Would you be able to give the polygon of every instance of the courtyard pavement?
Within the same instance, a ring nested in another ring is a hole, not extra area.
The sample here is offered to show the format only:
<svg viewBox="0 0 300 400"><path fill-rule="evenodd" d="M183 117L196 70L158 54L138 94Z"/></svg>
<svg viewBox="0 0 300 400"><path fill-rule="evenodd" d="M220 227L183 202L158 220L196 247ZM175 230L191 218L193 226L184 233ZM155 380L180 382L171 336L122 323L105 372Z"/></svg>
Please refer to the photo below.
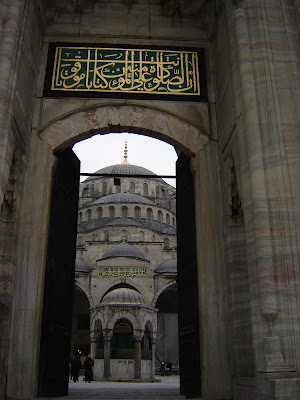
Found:
<svg viewBox="0 0 300 400"><path fill-rule="evenodd" d="M149 383L114 382L96 382L85 383L80 376L80 381L75 383L70 381L69 388L69 393L68 400L88 399L111 400L120 400L124 399L129 400L135 400L139 399L144 400L182 400L186 398L180 395L179 390L179 376L157 376L156 378L161 380L161 382ZM67 399L65 397L61 399Z"/></svg>

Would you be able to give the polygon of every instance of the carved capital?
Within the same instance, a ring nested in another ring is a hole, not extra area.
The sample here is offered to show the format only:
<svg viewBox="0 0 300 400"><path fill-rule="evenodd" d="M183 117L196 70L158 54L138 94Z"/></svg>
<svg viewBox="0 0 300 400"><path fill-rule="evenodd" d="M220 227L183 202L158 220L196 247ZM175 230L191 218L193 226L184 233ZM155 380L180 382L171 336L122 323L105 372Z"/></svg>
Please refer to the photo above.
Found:
<svg viewBox="0 0 300 400"><path fill-rule="evenodd" d="M133 332L133 336L135 341L141 341L143 336L143 332L140 330L134 330Z"/></svg>
<svg viewBox="0 0 300 400"><path fill-rule="evenodd" d="M113 330L107 329L103 329L103 334L105 341L110 341L112 338L113 334Z"/></svg>

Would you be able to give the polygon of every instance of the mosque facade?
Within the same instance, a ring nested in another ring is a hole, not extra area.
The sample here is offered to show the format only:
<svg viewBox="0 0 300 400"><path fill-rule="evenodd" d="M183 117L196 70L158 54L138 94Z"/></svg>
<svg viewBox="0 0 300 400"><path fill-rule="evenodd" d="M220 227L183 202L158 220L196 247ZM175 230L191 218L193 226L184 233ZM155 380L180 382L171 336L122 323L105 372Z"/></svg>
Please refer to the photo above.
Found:
<svg viewBox="0 0 300 400"><path fill-rule="evenodd" d="M163 364L172 363L172 367L178 369L178 353L177 286L176 193L175 188L145 168L130 164L127 158L127 144L125 144L124 159L122 163L103 168L80 184L76 264L75 269L75 295L73 317L73 330L71 350L75 353L80 350L82 354L91 353L95 361L94 374L96 379L155 379L155 371Z"/></svg>

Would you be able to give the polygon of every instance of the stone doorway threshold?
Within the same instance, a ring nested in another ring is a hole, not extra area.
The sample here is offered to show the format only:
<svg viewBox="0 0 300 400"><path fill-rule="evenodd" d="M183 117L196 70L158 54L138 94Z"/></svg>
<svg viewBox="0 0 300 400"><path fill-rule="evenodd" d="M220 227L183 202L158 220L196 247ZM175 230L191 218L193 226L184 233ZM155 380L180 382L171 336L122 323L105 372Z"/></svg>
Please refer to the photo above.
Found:
<svg viewBox="0 0 300 400"><path fill-rule="evenodd" d="M184 400L185 396L180 396L179 383L179 375L175 376L156 376L158 382L104 382L94 381L90 383L83 381L83 377L80 377L80 381L75 383L70 380L69 387L69 397L56 397L55 400L77 400L81 399L118 400ZM34 400L48 400L48 398L38 398ZM53 396L50 400L54 400Z"/></svg>

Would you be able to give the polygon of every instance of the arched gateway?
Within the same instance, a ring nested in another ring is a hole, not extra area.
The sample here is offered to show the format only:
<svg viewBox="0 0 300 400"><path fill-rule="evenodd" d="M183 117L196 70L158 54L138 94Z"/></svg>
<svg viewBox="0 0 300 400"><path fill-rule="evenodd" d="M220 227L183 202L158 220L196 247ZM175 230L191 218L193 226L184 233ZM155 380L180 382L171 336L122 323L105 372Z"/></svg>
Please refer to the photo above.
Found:
<svg viewBox="0 0 300 400"><path fill-rule="evenodd" d="M32 157L30 161L32 168L29 178L31 187L30 193L35 193L34 201L28 200L28 211L29 220L26 227L26 231L22 232L25 241L28 245L28 255L31 249L36 247L41 249L40 258L35 254L33 260L28 261L26 268L23 261L24 274L18 279L19 289L22 294L22 301L28 297L28 301L32 298L32 294L27 289L30 279L31 285L35 285L39 296L35 299L37 307L35 316L31 315L31 324L25 329L30 329L31 345L28 341L25 351L29 353L25 357L32 366L33 375L31 380L20 371L19 379L23 382L21 391L28 390L27 394L35 391L36 380L41 374L47 376L46 370L47 365L41 365L41 357L47 361L47 357L44 353L40 356L38 342L43 343L43 335L47 335L48 327L44 327L41 338L39 327L43 307L42 303L43 293L39 288L44 286L43 281L45 275L47 287L47 280L57 279L57 275L51 278L43 270L43 260L47 251L48 224L41 221L47 221L49 217L45 214L39 216L39 210L45 212L47 199L49 206L51 189L55 183L56 175L51 172L57 168L56 154L59 160L66 148L83 139L98 133L121 132L128 131L146 135L161 139L174 145L177 150L183 152L192 158L199 156L199 152L210 142L204 128L201 130L193 124L167 112L153 108L143 107L135 105L113 106L105 106L101 105L74 111L55 119L39 129L36 136L32 138ZM193 181L183 190L178 187L178 193L183 193L189 187L193 190ZM16 348L22 348L19 344L20 336L16 335L14 339ZM24 348L21 354L13 352L16 360L24 357ZM194 236L190 225L185 235ZM191 169L187 163L182 178ZM190 348L191 354L196 354L200 363L200 354ZM49 339L45 343L45 351L53 353L46 343ZM22 323L16 311L15 316L18 323ZM44 305L44 313L46 307L53 308L52 299L49 306ZM53 229L51 223L52 218L50 215L50 233ZM42 171L47 174L42 177L38 176ZM40 235L32 235L32 232L39 231ZM227 352L224 339L223 351ZM65 240L57 236L55 241ZM176 173L181 175L181 167ZM192 284L192 276L187 280ZM58 304L58 309L62 309L62 304ZM195 362L192 367L195 373ZM196 267L194 256L193 266ZM49 257L49 242L48 244L48 259ZM56 259L57 264L62 260ZM185 363L192 365L189 360ZM189 329L188 325L182 328ZM41 178L43 182L41 191ZM196 291L197 285L193 284ZM42 203L44 207L37 205ZM57 331L56 336L61 335ZM187 320L183 325L187 325ZM221 328L225 331L225 327Z"/></svg>
<svg viewBox="0 0 300 400"><path fill-rule="evenodd" d="M67 330L58 324L47 330L44 315L53 313L53 308L43 306L52 281L71 282L70 278L48 274L71 260L59 258L64 253L71 254L76 240L66 233L68 228L76 223L71 207L61 213L68 223L55 226L57 208L51 198L60 204L69 200L76 208L75 191L79 166L70 149L73 144L92 135L126 131L155 137L174 145L181 153L177 164L178 290L180 295L179 314L184 315L179 330L182 369L181 384L183 393L208 399L283 400L300 398L299 245L299 159L299 36L300 12L299 1L275 0L213 1L209 0L131 1L43 1L9 0L1 8L0 75L0 205L1 264L0 276L0 397L24 400L36 398L46 358L40 357L44 333L67 336ZM91 64L81 73L80 54L51 79L53 65L47 68L47 59L62 61L60 56L54 57L55 43L69 41L78 47L88 42L94 53L87 52L86 63L98 61L95 50L101 47L103 59L110 54L107 49L119 47L115 62L124 62L124 76L116 70L103 72ZM119 93L127 86L134 88L145 87L145 93L112 95L96 92L103 82ZM205 74L196 79L196 53L205 56ZM145 75L142 63L154 61L155 78ZM158 81L161 92L170 89L171 97L151 96ZM206 96L197 98L198 82L207 84ZM93 84L95 90L90 98L77 90L80 83L88 93ZM198 362L200 370L191 371L183 366ZM163 51L172 51L173 61ZM182 97L182 90L188 93L191 97ZM134 65L139 60L141 68Z"/></svg>

